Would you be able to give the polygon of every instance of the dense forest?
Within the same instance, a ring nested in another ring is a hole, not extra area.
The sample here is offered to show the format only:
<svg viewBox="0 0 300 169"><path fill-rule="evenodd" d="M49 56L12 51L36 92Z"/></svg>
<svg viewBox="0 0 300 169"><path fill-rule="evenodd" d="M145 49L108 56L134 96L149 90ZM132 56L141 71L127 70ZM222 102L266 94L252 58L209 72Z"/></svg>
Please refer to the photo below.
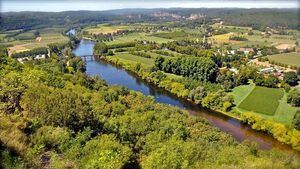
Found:
<svg viewBox="0 0 300 169"><path fill-rule="evenodd" d="M156 12L166 12L179 15L183 18L188 18L192 13L201 14L205 16L204 18L200 18L193 22L202 22L206 19L206 22L213 22L213 19L220 19L225 21L225 23L240 26L251 26L257 29L268 26L275 27L279 26L283 27L287 27L300 30L298 10L296 9L220 9L208 9L210 8L190 9L173 8L169 9L135 9L100 11L77 11L55 12L11 12L1 13L0 20L0 31L8 30L21 29L25 30L36 29L47 27L57 26L76 27L89 24L94 24L106 22L112 22L116 23L127 22L149 22L170 21L175 19L173 18L161 18L151 15ZM187 21L180 19L180 21Z"/></svg>
<svg viewBox="0 0 300 169"><path fill-rule="evenodd" d="M266 151L259 150L255 144L246 141L241 144L236 141L229 135L224 133L213 127L203 118L190 116L186 111L166 105L155 103L154 99L119 86L107 86L105 82L98 77L90 77L85 74L84 62L78 57L59 58L55 56L42 61L33 61L22 64L7 56L5 52L1 52L0 63L0 115L1 119L0 128L0 168L128 168L230 168L234 167L241 168L300 168L299 157L274 150Z"/></svg>

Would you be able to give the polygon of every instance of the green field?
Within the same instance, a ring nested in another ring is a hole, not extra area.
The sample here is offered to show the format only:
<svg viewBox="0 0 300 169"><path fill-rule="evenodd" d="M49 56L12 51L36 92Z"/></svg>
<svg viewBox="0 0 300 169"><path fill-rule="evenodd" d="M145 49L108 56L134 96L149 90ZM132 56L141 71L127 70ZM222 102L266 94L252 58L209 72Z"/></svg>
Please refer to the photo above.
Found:
<svg viewBox="0 0 300 169"><path fill-rule="evenodd" d="M111 57L117 58L121 60L125 63L140 63L148 67L150 67L154 65L154 60L149 58L146 58L134 55L127 53L119 53Z"/></svg>
<svg viewBox="0 0 300 169"><path fill-rule="evenodd" d="M255 87L254 83L249 84L251 85L242 85L235 88L234 88L232 92L234 96L234 101L235 105L239 105L251 92Z"/></svg>
<svg viewBox="0 0 300 169"><path fill-rule="evenodd" d="M273 55L267 56L271 62L272 61L273 61L289 65L293 66L297 66L300 67L300 53L294 52L290 53L285 53Z"/></svg>
<svg viewBox="0 0 300 169"><path fill-rule="evenodd" d="M269 119L285 124L290 124L293 120L294 116L298 109L298 108L290 106L287 102L287 93L280 89L269 88L261 87L257 87L252 83L249 85L244 85L234 88L232 93L234 97L234 101L236 106L234 109L240 113L247 112L251 112L255 114L259 115L267 119Z"/></svg>
<svg viewBox="0 0 300 169"><path fill-rule="evenodd" d="M46 29L41 29L39 30L40 34L40 40L37 40L33 35L33 31L26 32L19 34L12 39L11 41L3 43L0 43L0 45L10 45L13 46L8 48L10 54L12 53L24 51L40 47L47 47L48 44L53 43L68 42L68 37L65 36L61 33L66 29L64 28L44 28ZM5 32L8 33L10 32Z"/></svg>
<svg viewBox="0 0 300 169"><path fill-rule="evenodd" d="M107 42L108 45L113 44L128 42L133 42L131 41L139 40L154 41L158 43L165 43L173 40L159 37L151 36L150 34L142 33L133 33L131 34L120 36L115 37L114 41Z"/></svg>
<svg viewBox="0 0 300 169"><path fill-rule="evenodd" d="M180 40L188 38L189 39L197 39L197 37L200 38L202 37L197 35L199 34L195 34L187 33L184 31L175 31L173 32L165 32L157 33L153 34L153 36L162 38L169 39Z"/></svg>
<svg viewBox="0 0 300 169"><path fill-rule="evenodd" d="M258 113L270 115L274 115L276 111L279 104L279 100L283 97L284 93L284 91L280 89L268 88L262 87L258 87L257 85L252 91L239 105L238 107L246 110L253 111Z"/></svg>
<svg viewBox="0 0 300 169"><path fill-rule="evenodd" d="M100 25L88 27L83 30L93 34L98 34L102 33L103 34L114 33L121 30L125 30L130 28L129 26L121 25L114 25L100 24Z"/></svg>

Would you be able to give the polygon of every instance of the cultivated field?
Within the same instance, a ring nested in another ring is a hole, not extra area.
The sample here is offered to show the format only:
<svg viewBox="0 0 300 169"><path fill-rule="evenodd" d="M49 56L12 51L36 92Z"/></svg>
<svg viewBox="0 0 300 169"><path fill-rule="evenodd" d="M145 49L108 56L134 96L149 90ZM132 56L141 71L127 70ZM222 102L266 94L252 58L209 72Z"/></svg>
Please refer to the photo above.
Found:
<svg viewBox="0 0 300 169"><path fill-rule="evenodd" d="M129 26L121 25L117 25L119 26L111 25L102 24L98 25L94 27L88 27L83 30L93 34L101 34L101 33L103 34L116 33L117 31L129 29Z"/></svg>
<svg viewBox="0 0 300 169"><path fill-rule="evenodd" d="M4 42L0 43L2 45L7 45L12 46L8 48L9 52L9 54L24 51L29 50L40 47L47 47L48 44L55 43L68 42L68 37L65 36L61 33L65 30L62 28L45 28L47 29L43 29L39 30L40 34L40 38L36 38L33 33L33 31L32 31L21 33L14 37L8 42Z"/></svg>
<svg viewBox="0 0 300 169"><path fill-rule="evenodd" d="M168 39L159 37L151 36L150 34L142 33L133 33L131 34L120 36L115 37L114 41L107 42L108 46L110 44L114 44L126 42L131 42L137 40L156 41L154 42L161 43L165 43L171 41L172 41L172 39Z"/></svg>
<svg viewBox="0 0 300 169"><path fill-rule="evenodd" d="M285 53L273 55L267 56L268 57L270 61L274 61L280 63L289 65L294 66L300 67L300 53L294 52L290 53Z"/></svg>
<svg viewBox="0 0 300 169"><path fill-rule="evenodd" d="M244 47L247 46L251 47L252 46L260 46L258 47L267 46L271 46L271 45L275 46L281 44L290 45L294 45L297 40L299 41L300 37L300 32L298 31L290 30L286 31L290 34L285 35L273 34L271 36L267 37L263 37L262 32L257 30L252 30L253 34L254 35L248 35L248 34L251 29L250 27L227 26L226 26L222 26L224 27L220 29L222 29L228 32L229 33L218 35L217 35L210 37L216 44L217 45L224 44L222 43L227 43L234 48ZM246 41L235 41L229 40L229 37L235 34L243 34L243 36L249 40ZM220 27L215 24L211 26L217 29Z"/></svg>
<svg viewBox="0 0 300 169"><path fill-rule="evenodd" d="M251 112L259 115L267 119L269 119L285 124L291 124L293 120L294 116L298 109L298 108L290 106L287 102L287 93L280 89L261 87L256 86L252 83L249 85L244 85L234 88L232 94L234 95L234 99L236 106L235 110L242 113L245 112Z"/></svg>
<svg viewBox="0 0 300 169"><path fill-rule="evenodd" d="M135 55L134 55L127 53L118 53L112 57L117 58L121 60L125 63L129 62L134 63L140 63L147 67L150 67L154 65L154 60L150 58L146 58Z"/></svg>
<svg viewBox="0 0 300 169"><path fill-rule="evenodd" d="M279 100L283 97L284 93L284 91L280 89L268 88L262 87L258 87L257 85L251 92L239 105L238 107L246 110L253 111L258 113L270 115L274 115L276 111L279 104Z"/></svg>

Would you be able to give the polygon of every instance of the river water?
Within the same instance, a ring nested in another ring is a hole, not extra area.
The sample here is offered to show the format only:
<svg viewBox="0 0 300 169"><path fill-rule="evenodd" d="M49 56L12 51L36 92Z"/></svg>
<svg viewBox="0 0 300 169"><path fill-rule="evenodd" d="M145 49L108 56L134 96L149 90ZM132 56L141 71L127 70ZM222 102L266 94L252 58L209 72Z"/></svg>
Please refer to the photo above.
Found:
<svg viewBox="0 0 300 169"><path fill-rule="evenodd" d="M179 107L188 110L192 115L206 118L211 124L217 127L221 130L233 136L237 140L241 142L247 139L257 143L261 149L269 149L274 148L287 151L291 151L291 148L289 146L282 144L269 135L251 129L249 125L246 125L235 119L211 110L204 109L172 94L163 89L157 87L141 79L132 73L103 61L87 58L86 60L87 74L91 76L99 75L103 79L110 85L119 85L124 86L132 90L138 91L148 96L152 96L155 98L156 102L163 103ZM72 52L77 56L93 55L93 50L94 42L86 40L81 40L80 44Z"/></svg>

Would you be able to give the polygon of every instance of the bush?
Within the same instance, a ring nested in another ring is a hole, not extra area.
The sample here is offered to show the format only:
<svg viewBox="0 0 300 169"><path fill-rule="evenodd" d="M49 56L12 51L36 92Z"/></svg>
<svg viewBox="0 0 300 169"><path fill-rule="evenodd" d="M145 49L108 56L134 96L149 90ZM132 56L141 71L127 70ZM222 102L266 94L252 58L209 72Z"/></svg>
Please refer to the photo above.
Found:
<svg viewBox="0 0 300 169"><path fill-rule="evenodd" d="M294 86L298 84L298 81L299 79L296 73L297 72L287 72L285 73L284 74L283 81L288 84L292 86Z"/></svg>
<svg viewBox="0 0 300 169"><path fill-rule="evenodd" d="M62 145L69 141L70 137L68 130L60 127L44 126L37 130L32 139L33 143L38 145L42 145L49 149L54 148L58 149L58 146Z"/></svg>
<svg viewBox="0 0 300 169"><path fill-rule="evenodd" d="M284 125L280 123L277 123L271 120L267 120L257 115L254 115L254 113L243 113L242 118L243 121L251 125L252 129L259 130L267 132L273 136L274 138L283 143L291 145L296 150L300 151L300 131L297 130L293 128L288 128Z"/></svg>
<svg viewBox="0 0 300 169"><path fill-rule="evenodd" d="M300 107L300 91L296 89L292 89L294 90L290 90L287 97L287 102L291 104L291 105L296 107Z"/></svg>
<svg viewBox="0 0 300 169"><path fill-rule="evenodd" d="M12 54L11 57L16 58L31 57L35 57L37 55L41 55L46 54L44 55L48 54L48 49L44 47L40 47L42 48L37 48L27 51L25 51L17 53Z"/></svg>

